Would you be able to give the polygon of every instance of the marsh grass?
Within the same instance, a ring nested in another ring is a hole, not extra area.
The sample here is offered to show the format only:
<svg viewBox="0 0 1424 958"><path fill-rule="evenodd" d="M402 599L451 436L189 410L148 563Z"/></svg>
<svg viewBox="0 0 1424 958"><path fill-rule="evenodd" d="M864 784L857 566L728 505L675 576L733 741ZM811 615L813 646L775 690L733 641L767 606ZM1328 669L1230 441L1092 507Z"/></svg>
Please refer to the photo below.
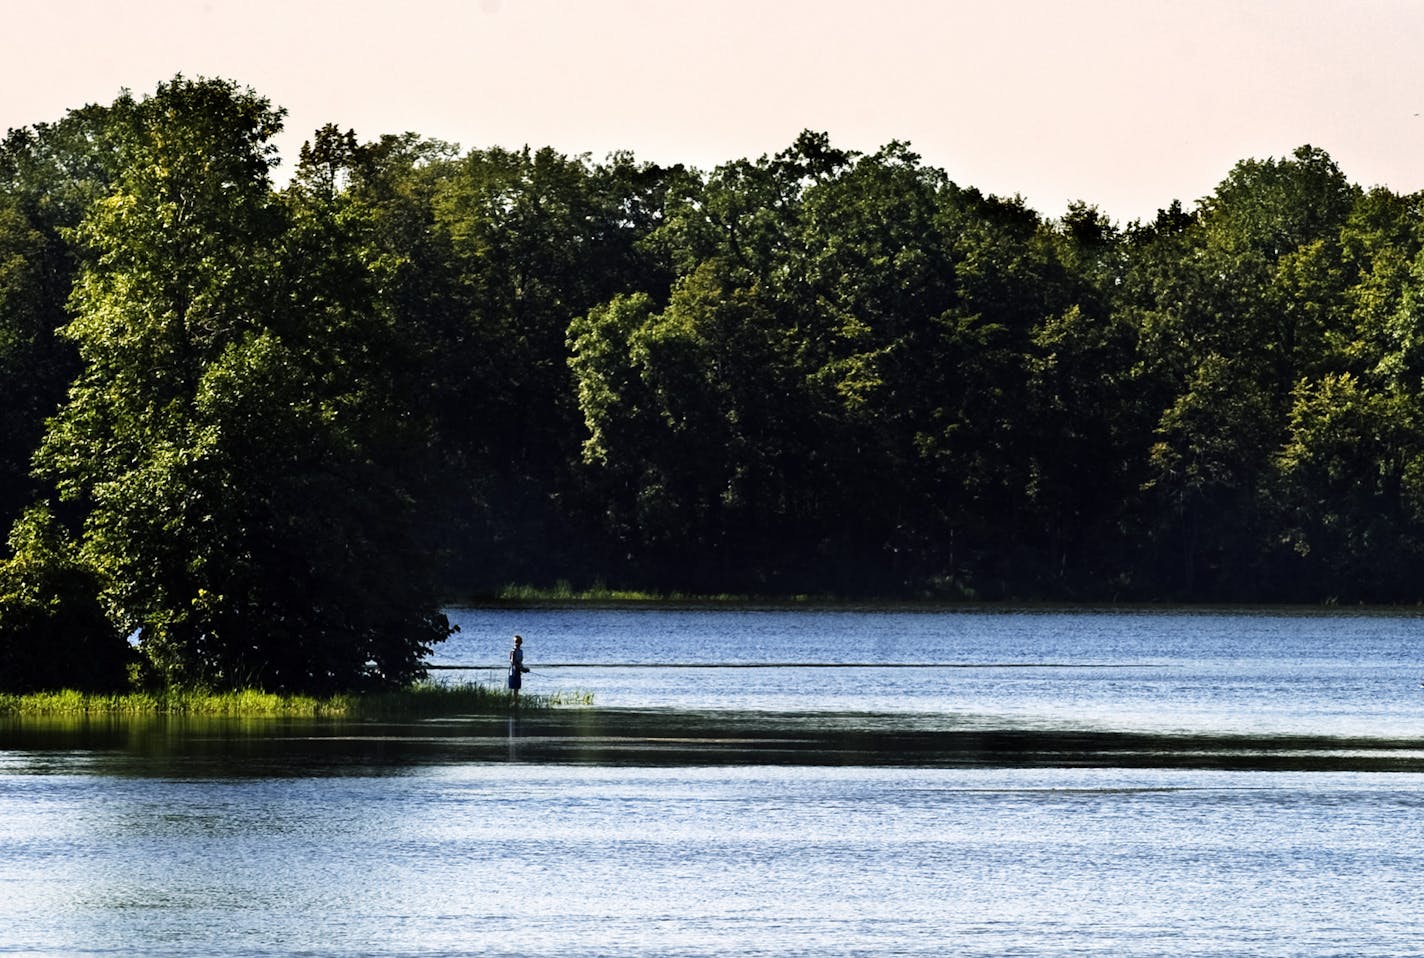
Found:
<svg viewBox="0 0 1424 958"><path fill-rule="evenodd" d="M272 715L313 716L342 714L350 707L343 696L325 698L297 695L282 695L251 690L218 693L193 690L171 690L156 692L92 693L65 690L19 695L0 695L0 714L37 715L107 714L120 715L176 714L181 715Z"/></svg>
<svg viewBox="0 0 1424 958"><path fill-rule="evenodd" d="M0 716L91 715L154 715L341 718L414 717L502 712L513 704L508 690L474 683L454 684L421 683L399 691L322 697L274 694L255 690L228 692L207 692L191 690L169 690L160 692L86 693L71 690L20 695L0 694ZM522 711L591 704L591 694L562 692L549 695L523 695L519 701Z"/></svg>
<svg viewBox="0 0 1424 958"><path fill-rule="evenodd" d="M432 716L477 713L504 712L512 706L513 700L508 689L475 683L444 684L421 683L404 690L351 697L350 711L344 714L350 717L401 716ZM557 692L549 694L522 694L518 706L525 711L569 706L586 706L592 704L592 693L576 692Z"/></svg>

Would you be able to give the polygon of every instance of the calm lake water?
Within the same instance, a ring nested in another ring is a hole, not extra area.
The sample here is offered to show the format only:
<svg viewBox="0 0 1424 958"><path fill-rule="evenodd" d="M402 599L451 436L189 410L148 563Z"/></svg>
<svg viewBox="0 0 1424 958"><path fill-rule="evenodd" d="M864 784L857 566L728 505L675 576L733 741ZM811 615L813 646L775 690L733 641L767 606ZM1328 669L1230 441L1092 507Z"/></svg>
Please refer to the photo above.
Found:
<svg viewBox="0 0 1424 958"><path fill-rule="evenodd" d="M1417 876L1424 872L1424 618L1402 615L529 609L453 611L462 631L438 651L442 680L495 679L514 631L526 636L529 691L582 690L595 695L594 708L398 723L170 720L0 723L0 955L517 955L1400 956L1424 954Z"/></svg>

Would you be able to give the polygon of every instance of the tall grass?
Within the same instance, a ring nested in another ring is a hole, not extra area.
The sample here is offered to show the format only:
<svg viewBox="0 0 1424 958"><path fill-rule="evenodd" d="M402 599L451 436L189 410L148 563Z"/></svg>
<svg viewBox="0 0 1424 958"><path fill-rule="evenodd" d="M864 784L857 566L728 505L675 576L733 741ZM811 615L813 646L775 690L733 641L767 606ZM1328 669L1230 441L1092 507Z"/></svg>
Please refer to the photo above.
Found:
<svg viewBox="0 0 1424 958"><path fill-rule="evenodd" d="M499 712L508 710L513 704L512 694L505 688L473 683L443 684L424 682L403 690L354 697L349 715L353 717L397 716L423 716ZM592 694L576 692L556 692L549 694L522 694L519 700L519 708L529 710L547 709L564 706L586 706L592 704Z"/></svg>
<svg viewBox="0 0 1424 958"><path fill-rule="evenodd" d="M86 714L140 715L155 714L202 715L297 715L312 716L344 714L349 708L344 696L322 698L300 695L283 695L252 690L228 692L208 692L193 690L168 690L156 692L92 693L65 690L17 695L0 695L0 714L50 714L63 715Z"/></svg>
<svg viewBox="0 0 1424 958"><path fill-rule="evenodd" d="M168 690L159 692L85 693L71 690L25 694L0 694L0 716L85 715L167 715L264 717L363 718L389 716L428 716L499 712L510 708L513 700L507 690L473 683L453 684L421 683L399 691L319 697L270 693L254 690L211 692L192 690ZM522 695L519 708L528 710L591 704L591 695L576 693L557 693L550 695Z"/></svg>

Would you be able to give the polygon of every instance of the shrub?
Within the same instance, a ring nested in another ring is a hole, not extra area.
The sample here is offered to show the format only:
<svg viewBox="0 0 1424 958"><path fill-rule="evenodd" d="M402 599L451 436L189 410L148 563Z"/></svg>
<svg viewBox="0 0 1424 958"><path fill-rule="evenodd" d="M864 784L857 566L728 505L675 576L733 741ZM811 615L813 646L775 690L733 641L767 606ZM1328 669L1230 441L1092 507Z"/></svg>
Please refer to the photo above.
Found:
<svg viewBox="0 0 1424 958"><path fill-rule="evenodd" d="M19 693L46 690L112 691L127 686L130 647L100 606L98 575L81 560L67 535L46 506L30 508L15 525L9 541L13 556L0 564L0 690Z"/></svg>

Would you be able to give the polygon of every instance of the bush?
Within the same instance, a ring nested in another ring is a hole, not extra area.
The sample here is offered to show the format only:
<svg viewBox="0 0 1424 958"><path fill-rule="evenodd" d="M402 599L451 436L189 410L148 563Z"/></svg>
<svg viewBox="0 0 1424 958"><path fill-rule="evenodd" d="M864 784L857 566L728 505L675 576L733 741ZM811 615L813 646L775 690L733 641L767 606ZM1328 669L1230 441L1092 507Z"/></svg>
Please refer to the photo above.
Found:
<svg viewBox="0 0 1424 958"><path fill-rule="evenodd" d="M21 693L47 690L114 691L127 686L130 649L126 640L109 620L99 600L100 585L97 574L80 559L67 535L46 507L34 507L17 522L9 540L13 556L0 564L0 691Z"/></svg>

